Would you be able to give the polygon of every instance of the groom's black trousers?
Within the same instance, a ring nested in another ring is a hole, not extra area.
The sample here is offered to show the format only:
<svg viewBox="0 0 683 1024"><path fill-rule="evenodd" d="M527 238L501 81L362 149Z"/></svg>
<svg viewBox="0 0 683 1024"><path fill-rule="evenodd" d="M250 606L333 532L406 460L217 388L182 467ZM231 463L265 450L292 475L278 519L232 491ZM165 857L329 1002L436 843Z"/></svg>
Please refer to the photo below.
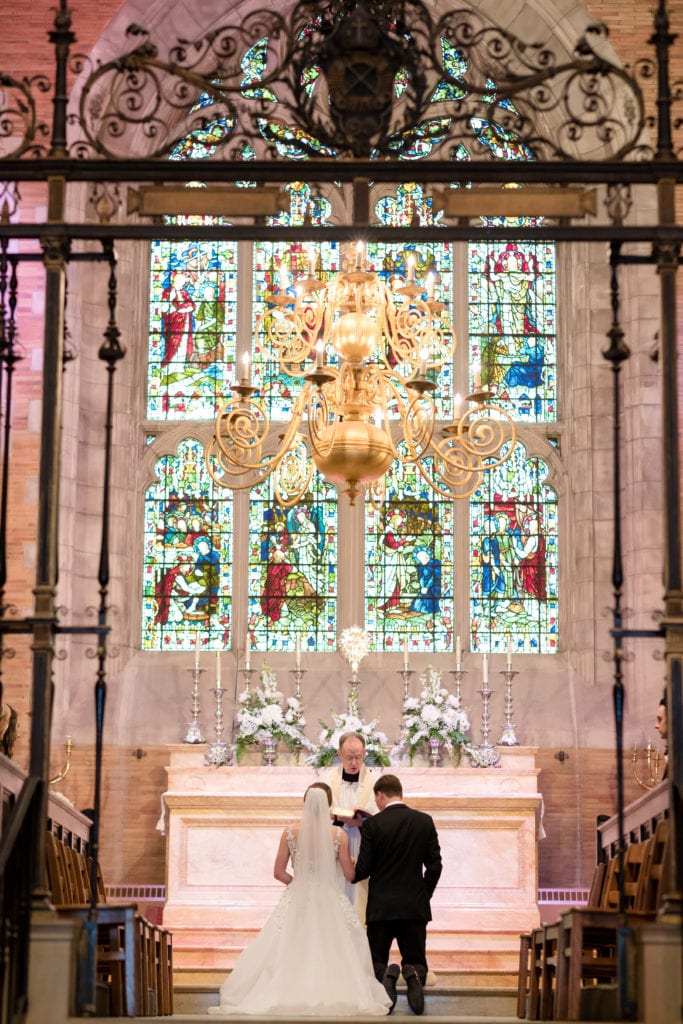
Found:
<svg viewBox="0 0 683 1024"><path fill-rule="evenodd" d="M395 938L401 954L401 965L413 965L424 985L427 972L426 951L426 934L427 922L422 920L408 919L396 919L371 922L367 922L366 927L374 970L378 979L382 981L388 962L392 942Z"/></svg>

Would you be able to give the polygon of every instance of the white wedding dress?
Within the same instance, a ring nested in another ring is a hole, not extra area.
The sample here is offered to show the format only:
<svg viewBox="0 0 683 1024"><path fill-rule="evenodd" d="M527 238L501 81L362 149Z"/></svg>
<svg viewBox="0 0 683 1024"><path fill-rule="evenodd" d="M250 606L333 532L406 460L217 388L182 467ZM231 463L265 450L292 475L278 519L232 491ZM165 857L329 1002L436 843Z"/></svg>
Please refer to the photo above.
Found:
<svg viewBox="0 0 683 1024"><path fill-rule="evenodd" d="M386 1015L390 1001L383 986L375 978L365 932L343 891L344 878L338 860L338 844L333 835L326 795L321 789L310 789L306 795L298 839L291 830L288 834L288 845L294 869L294 879L287 887L274 911L259 934L243 952L220 991L220 1006L208 1009L212 1014L231 1014L325 1016Z"/></svg>

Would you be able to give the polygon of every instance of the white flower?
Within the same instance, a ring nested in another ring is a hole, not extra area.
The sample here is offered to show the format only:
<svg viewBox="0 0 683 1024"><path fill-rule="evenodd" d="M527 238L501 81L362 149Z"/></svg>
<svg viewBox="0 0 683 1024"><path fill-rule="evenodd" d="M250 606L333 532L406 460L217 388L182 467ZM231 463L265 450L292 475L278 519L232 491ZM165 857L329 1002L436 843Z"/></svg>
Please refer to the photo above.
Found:
<svg viewBox="0 0 683 1024"><path fill-rule="evenodd" d="M340 649L346 658L355 674L357 671L360 663L367 654L369 650L369 637L367 633L358 626L351 626L342 631L340 642Z"/></svg>
<svg viewBox="0 0 683 1024"><path fill-rule="evenodd" d="M439 710L434 705L428 704L422 709L421 717L423 721L429 724L434 724L439 720L440 716Z"/></svg>
<svg viewBox="0 0 683 1024"><path fill-rule="evenodd" d="M441 686L441 675L430 666L422 674L420 679L421 691L419 699L410 697L404 700L401 739L393 751L398 754L407 748L410 758L430 739L437 739L444 743L447 750L458 759L462 750L469 752L471 748L467 740L466 733L470 727L468 716L460 707L458 699Z"/></svg>
<svg viewBox="0 0 683 1024"><path fill-rule="evenodd" d="M262 723L266 725L274 725L281 722L283 717L282 710L278 705L268 705L263 708L261 717Z"/></svg>

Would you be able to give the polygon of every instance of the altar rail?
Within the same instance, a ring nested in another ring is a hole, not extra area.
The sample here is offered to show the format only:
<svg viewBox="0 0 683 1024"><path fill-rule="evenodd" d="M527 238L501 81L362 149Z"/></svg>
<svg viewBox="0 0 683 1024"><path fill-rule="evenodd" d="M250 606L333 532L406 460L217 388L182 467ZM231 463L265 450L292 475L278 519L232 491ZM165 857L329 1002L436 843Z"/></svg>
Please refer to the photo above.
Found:
<svg viewBox="0 0 683 1024"><path fill-rule="evenodd" d="M56 791L50 790L48 794L48 814L46 826L61 842L88 856L89 850L91 819L76 809L69 800ZM0 832L4 827L9 810L16 800L27 777L22 768L9 758L0 753Z"/></svg>
<svg viewBox="0 0 683 1024"><path fill-rule="evenodd" d="M670 796L668 782L665 780L630 803L624 809L624 845L647 840L654 834L658 821L668 816ZM616 855L619 845L619 827L618 816L614 815L598 826L598 845L601 860L607 861Z"/></svg>

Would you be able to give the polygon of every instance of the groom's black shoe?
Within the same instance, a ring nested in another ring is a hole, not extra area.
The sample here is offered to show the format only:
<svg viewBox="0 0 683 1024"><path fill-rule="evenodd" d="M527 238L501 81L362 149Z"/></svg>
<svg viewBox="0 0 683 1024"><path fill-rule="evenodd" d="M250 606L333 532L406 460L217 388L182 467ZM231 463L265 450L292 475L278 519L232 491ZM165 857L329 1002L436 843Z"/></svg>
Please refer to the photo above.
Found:
<svg viewBox="0 0 683 1024"><path fill-rule="evenodd" d="M402 971L407 987L407 998L409 1006L416 1015L422 1015L424 1011L424 1002L423 983L417 972L415 967L411 965L404 965Z"/></svg>
<svg viewBox="0 0 683 1024"><path fill-rule="evenodd" d="M387 967L383 977L383 984L388 995L391 1001L391 1005L389 1011L391 1013L397 1001L397 983L400 971L398 964L393 964Z"/></svg>

